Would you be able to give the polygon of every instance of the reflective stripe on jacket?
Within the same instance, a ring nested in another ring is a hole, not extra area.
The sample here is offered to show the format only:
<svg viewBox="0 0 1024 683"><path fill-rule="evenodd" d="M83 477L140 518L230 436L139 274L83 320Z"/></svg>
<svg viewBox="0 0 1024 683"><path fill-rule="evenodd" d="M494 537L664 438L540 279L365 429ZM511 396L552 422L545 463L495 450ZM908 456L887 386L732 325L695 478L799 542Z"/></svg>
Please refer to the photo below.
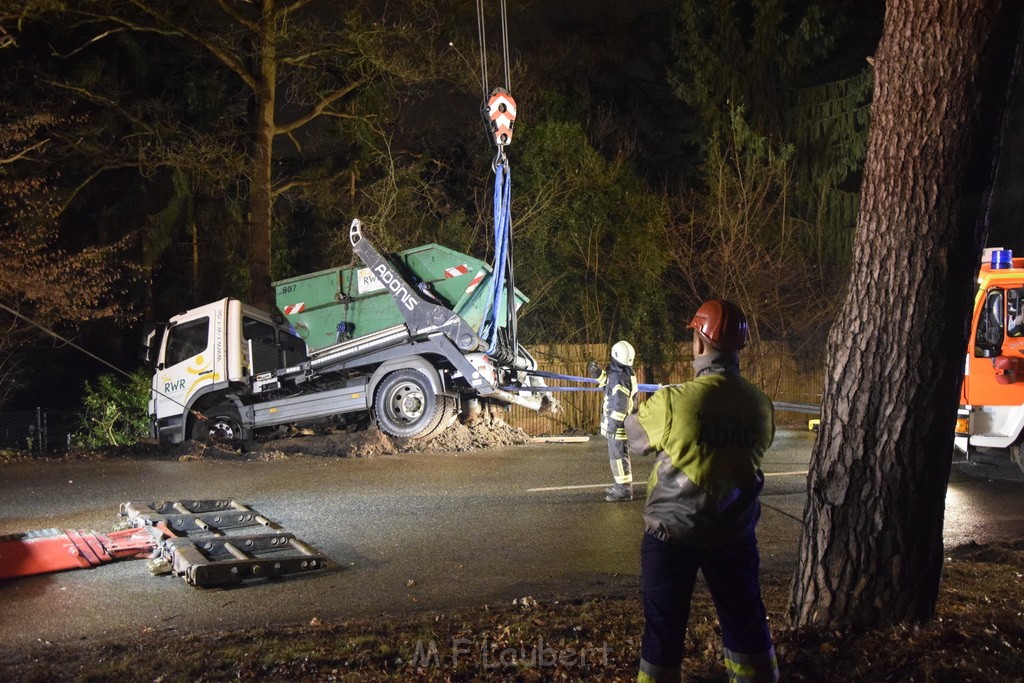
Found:
<svg viewBox="0 0 1024 683"><path fill-rule="evenodd" d="M605 388L601 426L601 435L609 438L625 441L627 437L623 424L626 417L633 411L634 399L637 393L638 386L636 378L632 368L613 360L598 379L599 386Z"/></svg>

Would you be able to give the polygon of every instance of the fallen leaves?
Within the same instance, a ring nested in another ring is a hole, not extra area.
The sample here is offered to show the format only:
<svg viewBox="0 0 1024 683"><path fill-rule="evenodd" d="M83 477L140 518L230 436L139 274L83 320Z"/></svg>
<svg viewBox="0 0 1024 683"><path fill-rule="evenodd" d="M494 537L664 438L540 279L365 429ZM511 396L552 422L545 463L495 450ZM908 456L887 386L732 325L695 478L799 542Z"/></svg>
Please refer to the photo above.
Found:
<svg viewBox="0 0 1024 683"><path fill-rule="evenodd" d="M130 642L62 644L58 649L47 642L23 652L0 650L0 680L45 680L66 678L67 671L89 680L234 680L389 681L552 680L635 681L643 624L639 595L551 600L530 596L459 611L338 622L314 616L307 625L193 634L145 631ZM989 548L982 554L950 558L935 620L927 623L856 633L785 629L789 586L784 577L766 576L762 588L773 627L780 667L787 681L955 680L960 681L1020 680L1024 633L1019 575L1024 569L1022 554L1012 546ZM691 682L724 680L720 629L707 593L697 590L685 642L684 667Z"/></svg>

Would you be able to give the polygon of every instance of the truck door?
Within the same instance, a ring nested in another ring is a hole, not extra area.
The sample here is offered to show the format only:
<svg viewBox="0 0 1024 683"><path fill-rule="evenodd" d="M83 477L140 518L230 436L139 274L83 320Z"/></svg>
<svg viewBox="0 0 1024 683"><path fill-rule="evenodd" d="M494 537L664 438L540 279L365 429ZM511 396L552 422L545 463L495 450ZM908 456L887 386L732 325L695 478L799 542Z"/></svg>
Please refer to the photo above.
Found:
<svg viewBox="0 0 1024 683"><path fill-rule="evenodd" d="M168 329L161 362L154 376L154 394L156 398L156 413L158 418L176 414L180 415L188 404L188 399L198 386L215 378L214 363L210 333L211 321L209 315L178 323Z"/></svg>
<svg viewBox="0 0 1024 683"><path fill-rule="evenodd" d="M976 311L975 332L969 345L964 393L967 403L977 406L1021 405L1024 401L1024 382L1001 384L997 381L993 361L1000 356L1024 358L1024 287L991 287L985 293L980 309Z"/></svg>

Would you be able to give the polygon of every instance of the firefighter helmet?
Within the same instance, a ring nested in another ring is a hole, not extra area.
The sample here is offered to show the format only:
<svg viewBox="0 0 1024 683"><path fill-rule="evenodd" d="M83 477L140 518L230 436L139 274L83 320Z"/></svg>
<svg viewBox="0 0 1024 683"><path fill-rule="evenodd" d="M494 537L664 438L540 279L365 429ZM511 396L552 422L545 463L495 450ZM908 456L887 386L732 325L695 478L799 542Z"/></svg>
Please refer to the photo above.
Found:
<svg viewBox="0 0 1024 683"><path fill-rule="evenodd" d="M625 340L621 340L614 344L611 350L611 357L616 361L627 366L632 366L635 356L635 351L633 346Z"/></svg>
<svg viewBox="0 0 1024 683"><path fill-rule="evenodd" d="M737 351L745 346L748 336L748 325L746 317L738 306L726 300L720 299L711 299L700 306L689 325L707 339L715 347L724 351Z"/></svg>

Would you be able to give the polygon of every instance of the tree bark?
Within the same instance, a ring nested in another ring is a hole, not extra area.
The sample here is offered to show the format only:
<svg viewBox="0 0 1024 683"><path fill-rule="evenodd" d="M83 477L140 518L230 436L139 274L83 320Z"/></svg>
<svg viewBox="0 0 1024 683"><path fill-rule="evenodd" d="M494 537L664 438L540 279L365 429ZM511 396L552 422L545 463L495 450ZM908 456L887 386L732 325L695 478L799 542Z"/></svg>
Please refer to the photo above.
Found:
<svg viewBox="0 0 1024 683"><path fill-rule="evenodd" d="M1005 3L1015 10L1006 13L1000 0L890 0L876 57L873 113L849 287L843 308L830 334L821 428L812 457L798 566L791 589L790 623L831 628L867 627L932 618L942 572L944 503L952 455L952 437L976 272L985 230L981 217L982 194L976 191L990 175L993 132L999 129L998 114L978 106L982 94L1004 90L1009 69L998 78L986 65L1012 61L1013 54L994 54L992 38L1001 14L1018 17L1018 2Z"/></svg>

